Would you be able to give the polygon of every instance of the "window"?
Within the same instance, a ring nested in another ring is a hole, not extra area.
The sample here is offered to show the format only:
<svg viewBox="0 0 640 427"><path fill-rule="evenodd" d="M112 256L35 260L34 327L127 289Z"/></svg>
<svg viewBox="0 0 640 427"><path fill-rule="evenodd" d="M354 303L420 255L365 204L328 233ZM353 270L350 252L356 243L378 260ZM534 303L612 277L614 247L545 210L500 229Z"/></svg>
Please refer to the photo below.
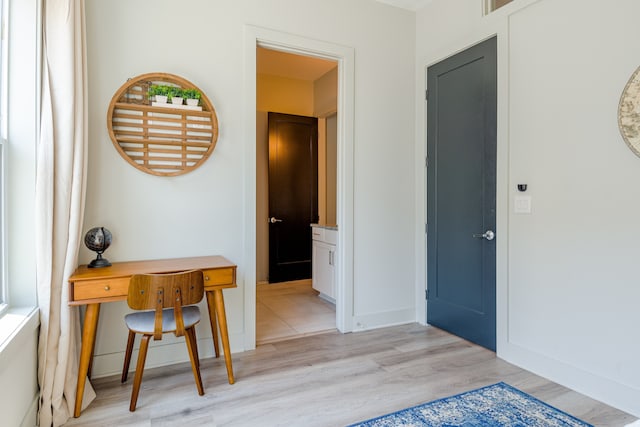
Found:
<svg viewBox="0 0 640 427"><path fill-rule="evenodd" d="M507 4L512 2L512 0L485 0L485 15L490 13Z"/></svg>
<svg viewBox="0 0 640 427"><path fill-rule="evenodd" d="M7 133L7 53L7 9L4 0L0 0L0 108L0 317L8 307L8 297L5 262L5 258L6 248L5 243L6 239L5 216L5 152Z"/></svg>

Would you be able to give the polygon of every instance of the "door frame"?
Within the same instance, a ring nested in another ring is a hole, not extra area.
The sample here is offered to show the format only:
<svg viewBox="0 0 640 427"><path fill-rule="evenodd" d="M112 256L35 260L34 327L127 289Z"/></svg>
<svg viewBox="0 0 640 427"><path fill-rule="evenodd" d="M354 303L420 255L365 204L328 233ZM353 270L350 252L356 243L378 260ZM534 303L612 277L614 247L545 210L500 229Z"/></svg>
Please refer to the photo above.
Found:
<svg viewBox="0 0 640 427"><path fill-rule="evenodd" d="M244 288L244 350L254 349L256 344L256 146L256 46L284 52L332 60L338 63L338 124L337 207L338 241L336 253L337 258L336 273L336 327L343 333L353 331L353 310L354 244L353 240L354 220L354 196L353 192L354 180L354 76L355 53L353 48L250 25L244 25L244 112L243 117L245 133L244 194L245 203L244 218L244 264L236 279Z"/></svg>
<svg viewBox="0 0 640 427"><path fill-rule="evenodd" d="M418 77L426 92L427 88L427 71L429 67L493 37L497 37L497 117L496 142L496 235L501 237L496 239L496 355L503 358L509 350L508 321L508 251L509 229L508 225L509 211L509 194L517 189L510 188L508 126L509 76L508 61L509 53L507 20L494 23L484 30L470 35L466 38L433 53L420 67L421 71ZM419 280L416 287L416 317L420 323L426 325L427 315L426 311L427 265L427 236L425 230L427 207L427 171L425 162L427 150L427 128L425 91L418 96L420 105L417 126L421 133L416 151L417 165L416 196L419 201L416 205L421 211L417 217L423 220L416 225L418 232L418 238L416 259L419 260Z"/></svg>

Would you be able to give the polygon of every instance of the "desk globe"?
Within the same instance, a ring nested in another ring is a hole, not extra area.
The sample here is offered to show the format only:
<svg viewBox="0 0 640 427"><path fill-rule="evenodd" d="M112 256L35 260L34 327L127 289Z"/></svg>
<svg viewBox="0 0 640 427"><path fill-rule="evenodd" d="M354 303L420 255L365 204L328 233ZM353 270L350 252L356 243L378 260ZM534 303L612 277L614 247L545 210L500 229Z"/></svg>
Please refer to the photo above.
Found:
<svg viewBox="0 0 640 427"><path fill-rule="evenodd" d="M101 256L110 245L112 241L112 236L110 231L103 227L96 227L91 229L85 234L84 241L87 248L97 253L97 257L88 264L88 268L98 268L111 266L111 263L106 259Z"/></svg>

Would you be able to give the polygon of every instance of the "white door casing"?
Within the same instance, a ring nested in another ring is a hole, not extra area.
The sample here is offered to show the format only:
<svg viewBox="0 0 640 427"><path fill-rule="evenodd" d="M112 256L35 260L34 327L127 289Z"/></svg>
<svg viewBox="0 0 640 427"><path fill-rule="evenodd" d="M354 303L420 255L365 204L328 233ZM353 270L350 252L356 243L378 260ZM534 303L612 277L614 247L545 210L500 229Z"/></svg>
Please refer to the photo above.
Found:
<svg viewBox="0 0 640 427"><path fill-rule="evenodd" d="M245 65L244 80L244 117L245 141L256 141L256 47L259 46L275 50L332 60L338 62L338 155L337 178L337 208L338 242L336 254L336 326L342 333L353 331L354 247L353 237L354 223L354 197L353 193L354 179L354 68L355 54L353 48L294 35L260 27L246 25L244 29L245 38L244 43ZM256 340L256 144L246 144L244 169L245 223L244 242L244 274L239 274L238 281L244 284L244 298L245 350L254 349Z"/></svg>

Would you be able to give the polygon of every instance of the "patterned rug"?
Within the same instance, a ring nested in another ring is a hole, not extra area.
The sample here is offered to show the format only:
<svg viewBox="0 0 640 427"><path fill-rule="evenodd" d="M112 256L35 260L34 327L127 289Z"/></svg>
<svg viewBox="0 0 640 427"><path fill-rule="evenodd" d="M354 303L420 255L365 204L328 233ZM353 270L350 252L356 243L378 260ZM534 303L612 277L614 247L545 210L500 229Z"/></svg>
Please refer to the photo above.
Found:
<svg viewBox="0 0 640 427"><path fill-rule="evenodd" d="M422 426L439 427L453 427L500 426L521 427L592 426L537 399L503 382L423 404L356 424L349 427L418 427Z"/></svg>

